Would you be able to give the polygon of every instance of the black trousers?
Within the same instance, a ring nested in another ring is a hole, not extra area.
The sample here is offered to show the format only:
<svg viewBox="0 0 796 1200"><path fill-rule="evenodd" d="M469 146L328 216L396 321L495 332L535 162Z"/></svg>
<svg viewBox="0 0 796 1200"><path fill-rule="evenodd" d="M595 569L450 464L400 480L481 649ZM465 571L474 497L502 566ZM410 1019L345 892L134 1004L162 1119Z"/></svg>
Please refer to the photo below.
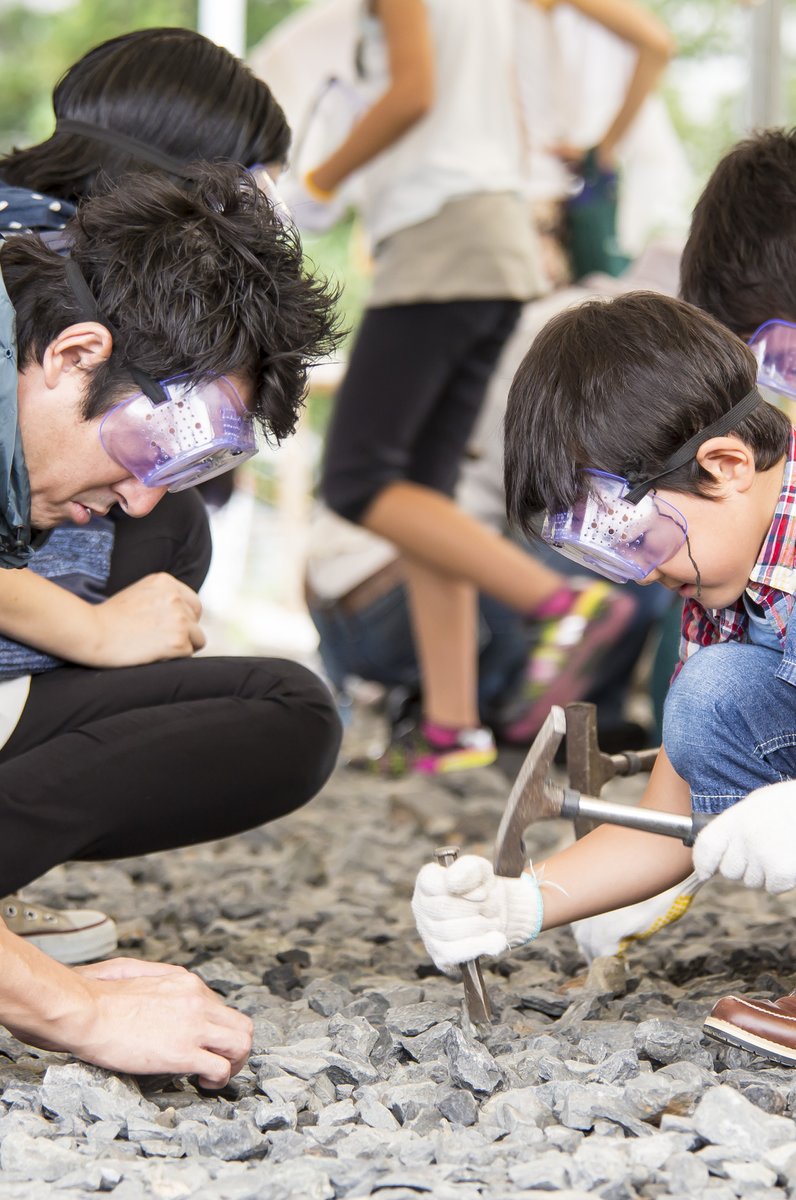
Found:
<svg viewBox="0 0 796 1200"><path fill-rule="evenodd" d="M327 437L321 489L329 508L350 520L357 522L378 494L389 484L404 479L449 495L453 493L466 447L485 397L488 381L522 308L519 302L511 300L465 300L451 302L398 305L366 310L334 408Z"/></svg>
<svg viewBox="0 0 796 1200"><path fill-rule="evenodd" d="M58 863L71 859L106 859L167 849L233 834L292 812L316 794L333 770L340 741L340 724L332 698L323 683L302 665L281 659L197 657L136 667L101 670L67 666L33 677L29 699L18 726L0 752L0 895L11 893ZM109 592L115 591L152 570L169 570L197 588L210 560L206 518L199 497L187 493L166 497L150 516L139 521L119 520Z"/></svg>

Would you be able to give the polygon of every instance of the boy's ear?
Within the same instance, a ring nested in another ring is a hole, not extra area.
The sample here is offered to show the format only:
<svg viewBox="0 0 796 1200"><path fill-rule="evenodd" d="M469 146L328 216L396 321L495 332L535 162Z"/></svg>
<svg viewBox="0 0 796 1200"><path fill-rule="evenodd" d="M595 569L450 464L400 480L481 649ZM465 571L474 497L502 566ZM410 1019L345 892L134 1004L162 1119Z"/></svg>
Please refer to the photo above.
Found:
<svg viewBox="0 0 796 1200"><path fill-rule="evenodd" d="M755 456L751 448L738 438L731 436L710 438L699 447L696 457L697 463L713 477L718 494L747 491L754 481L756 473Z"/></svg>
<svg viewBox="0 0 796 1200"><path fill-rule="evenodd" d="M45 382L48 387L56 387L64 375L72 371L89 370L95 368L110 357L113 347L113 340L110 331L101 323L88 321L68 326L45 349L42 365Z"/></svg>

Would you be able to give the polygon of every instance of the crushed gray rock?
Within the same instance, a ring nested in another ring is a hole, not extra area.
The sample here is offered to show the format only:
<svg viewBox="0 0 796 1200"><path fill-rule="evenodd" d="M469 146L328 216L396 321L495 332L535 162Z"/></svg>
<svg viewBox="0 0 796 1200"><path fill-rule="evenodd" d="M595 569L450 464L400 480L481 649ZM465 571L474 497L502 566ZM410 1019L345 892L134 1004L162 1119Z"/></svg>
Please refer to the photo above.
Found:
<svg viewBox="0 0 796 1200"><path fill-rule="evenodd" d="M796 1193L796 1090L791 1071L704 1038L701 1023L716 998L731 991L775 995L792 987L789 901L722 883L705 887L682 921L631 947L626 962L602 960L587 971L568 929L553 931L484 968L497 1019L482 1038L465 1017L461 981L435 972L415 934L408 906L414 875L442 840L488 855L509 785L495 769L440 783L430 780L384 781L339 769L321 797L288 819L223 842L116 864L71 864L52 873L29 893L46 903L106 908L127 937L121 952L187 964L254 1020L254 1050L247 1068L217 1097L199 1094L187 1079L129 1079L27 1047L0 1031L0 1200L81 1199L107 1192L117 1200L297 1200L423 1200L586 1200L764 1199ZM529 851L537 857L572 834L566 825L550 822L528 832ZM621 783L631 797L638 780Z"/></svg>

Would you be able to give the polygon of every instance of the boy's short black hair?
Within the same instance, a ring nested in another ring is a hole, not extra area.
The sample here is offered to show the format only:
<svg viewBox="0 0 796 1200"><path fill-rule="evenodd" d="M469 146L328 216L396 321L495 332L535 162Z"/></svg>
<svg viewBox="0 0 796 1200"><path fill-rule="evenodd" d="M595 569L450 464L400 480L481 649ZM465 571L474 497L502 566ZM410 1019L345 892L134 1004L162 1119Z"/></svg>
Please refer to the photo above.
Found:
<svg viewBox="0 0 796 1200"><path fill-rule="evenodd" d="M639 482L661 472L670 456L692 436L725 413L755 386L756 362L751 350L716 321L684 302L654 293L634 292L609 300L590 300L555 317L537 335L511 383L505 425L505 482L509 520L533 536L535 514L569 509L582 489L581 470L595 468ZM734 431L753 450L758 471L772 467L788 451L790 424L786 416L763 401ZM709 496L710 477L695 461L665 476L656 486L677 492Z"/></svg>
<svg viewBox="0 0 796 1200"><path fill-rule="evenodd" d="M190 181L177 185L165 174L136 172L106 193L85 201L65 230L75 258L103 316L116 332L112 355L91 374L82 415L90 420L136 388L126 367L130 363L160 380L185 374L196 381L234 373L252 382L255 414L266 434L278 440L293 432L304 395L309 364L330 353L337 341L336 290L305 270L300 242L292 226L284 225L248 173L233 165L193 164ZM88 318L65 282L65 259L32 234L14 236L1 248L0 269L15 310L19 368L42 361L46 348L64 328Z"/></svg>
<svg viewBox="0 0 796 1200"><path fill-rule="evenodd" d="M766 321L777 317L796 322L796 130L767 130L739 143L718 163L694 210L690 232L681 261L680 291L683 298L708 312L746 340Z"/></svg>

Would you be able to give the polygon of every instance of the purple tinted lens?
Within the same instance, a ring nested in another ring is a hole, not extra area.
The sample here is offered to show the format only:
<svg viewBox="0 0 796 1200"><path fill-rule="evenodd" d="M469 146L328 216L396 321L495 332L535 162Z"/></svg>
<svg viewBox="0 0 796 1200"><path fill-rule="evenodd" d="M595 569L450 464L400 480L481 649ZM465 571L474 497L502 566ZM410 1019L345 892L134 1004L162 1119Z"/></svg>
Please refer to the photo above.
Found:
<svg viewBox="0 0 796 1200"><path fill-rule="evenodd" d="M758 380L761 385L788 396L796 397L796 325L783 321L768 321L758 329L748 343L758 361Z"/></svg>
<svg viewBox="0 0 796 1200"><path fill-rule="evenodd" d="M616 582L639 581L673 557L684 543L687 532L687 522L680 512L655 494L649 494L634 505L622 499L630 487L625 479L599 472L583 472L587 487L569 511L546 516L542 531L542 538L565 556Z"/></svg>
<svg viewBox="0 0 796 1200"><path fill-rule="evenodd" d="M223 377L191 388L183 377L162 384L169 398L168 402L157 404L141 393L113 407L102 420L99 433L102 446L113 459L148 486L182 489L227 470L251 457L257 450L252 419L231 382Z"/></svg>

